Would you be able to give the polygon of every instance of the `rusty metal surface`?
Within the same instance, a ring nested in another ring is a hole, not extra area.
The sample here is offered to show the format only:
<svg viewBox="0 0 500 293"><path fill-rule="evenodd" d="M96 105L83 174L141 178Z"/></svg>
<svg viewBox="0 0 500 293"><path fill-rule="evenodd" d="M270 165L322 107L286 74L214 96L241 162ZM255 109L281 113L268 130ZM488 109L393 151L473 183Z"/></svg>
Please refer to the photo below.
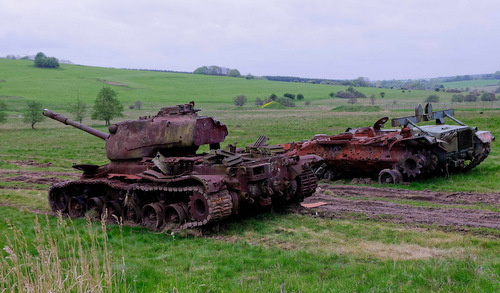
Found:
<svg viewBox="0 0 500 293"><path fill-rule="evenodd" d="M299 202L313 193L317 185L317 179L309 166L321 159L316 155L296 156L286 156L282 147L266 144L267 138L262 136L253 144L244 149L229 148L225 151L218 147L227 134L226 126L211 117L198 116L193 102L187 104L162 108L156 116L120 122L110 125L110 135L106 139L107 155L111 162L101 166L85 164L73 165L84 172L80 180L55 184L49 191L49 203L53 212L61 211L75 217L81 216L86 212L93 212L98 217L104 213L110 220L122 218L127 221L141 224L155 230L197 227L235 215L242 209L254 209L265 206L279 207L288 202ZM195 153L200 145L210 145L210 152L201 154ZM57 121L77 127L68 118ZM52 118L59 116L53 112Z"/></svg>
<svg viewBox="0 0 500 293"><path fill-rule="evenodd" d="M346 130L346 132L336 135L316 135L313 139L298 143L291 143L284 145L290 156L297 155L301 156L312 154L320 156L323 160L315 166L316 175L321 178L330 179L345 177L378 176L381 183L395 183L423 176L428 176L450 172L467 172L476 166L488 156L490 149L490 143L494 138L490 131L479 131L464 124L452 117L453 109L432 112L432 105L427 104L424 110L419 104L415 110L415 116L392 119L392 125L402 127L398 129L382 130L384 124L388 121L387 117L380 118L373 126ZM436 120L436 125L418 126L417 122ZM460 125L445 125L443 120L447 117Z"/></svg>

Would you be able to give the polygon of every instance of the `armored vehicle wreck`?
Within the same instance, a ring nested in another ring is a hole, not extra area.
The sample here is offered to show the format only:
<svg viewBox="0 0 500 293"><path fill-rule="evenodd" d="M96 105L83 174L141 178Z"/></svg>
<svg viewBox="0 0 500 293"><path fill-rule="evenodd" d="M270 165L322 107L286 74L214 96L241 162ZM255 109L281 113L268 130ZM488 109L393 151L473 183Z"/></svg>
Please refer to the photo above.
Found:
<svg viewBox="0 0 500 293"><path fill-rule="evenodd" d="M48 201L53 212L61 212L73 217L79 217L90 211L96 216L104 216L111 219L135 222L155 230L161 230L167 226L179 229L200 226L235 215L240 209L280 205L292 201L299 201L313 193L316 187L316 177L308 165L318 158L314 156L287 156L262 143L257 143L239 152L233 147L229 150L219 149L228 133L226 126L213 118L198 115L193 102L188 104L162 108L156 116L120 122L110 126L108 134L78 123L51 111L44 109L44 115L92 134L106 141L106 152L110 163L101 166L90 164L77 164L72 167L84 172L79 180L57 183L49 189ZM210 153L196 154L201 145L210 145Z"/></svg>
<svg viewBox="0 0 500 293"><path fill-rule="evenodd" d="M416 107L414 116L392 119L392 127L402 127L397 129L382 130L384 124L388 121L388 117L381 118L371 127L348 129L343 133L336 135L316 135L310 140L284 145L290 156L313 154L323 157L323 161L315 166L315 173L320 178L331 179L343 177L377 176L380 183L396 183L426 175L442 174L448 172L467 172L482 162L488 155L490 151L490 143L495 139L490 131L479 131L476 127L472 128L454 118L454 109L432 111L432 104L426 104L425 111L420 104ZM436 120L436 125L417 126L418 122ZM452 120L459 125L449 125L444 123L445 118Z"/></svg>

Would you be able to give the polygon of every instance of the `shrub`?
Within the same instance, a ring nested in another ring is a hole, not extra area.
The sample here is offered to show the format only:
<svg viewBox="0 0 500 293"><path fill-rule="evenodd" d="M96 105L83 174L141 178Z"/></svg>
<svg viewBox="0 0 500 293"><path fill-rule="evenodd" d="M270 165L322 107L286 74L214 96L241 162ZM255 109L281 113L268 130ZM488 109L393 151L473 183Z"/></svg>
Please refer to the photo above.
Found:
<svg viewBox="0 0 500 293"><path fill-rule="evenodd" d="M353 97L355 97L352 93L348 92L340 91L336 93L336 97L345 99L349 99Z"/></svg>
<svg viewBox="0 0 500 293"><path fill-rule="evenodd" d="M302 94L298 94L297 97L298 100L303 100L304 99L304 95Z"/></svg>
<svg viewBox="0 0 500 293"><path fill-rule="evenodd" d="M294 98L295 100L295 95L288 93L286 93L285 92L284 97L286 97L293 100Z"/></svg>
<svg viewBox="0 0 500 293"><path fill-rule="evenodd" d="M246 96L242 95L239 95L233 99L233 102L235 106L240 106L240 107L246 104L247 100Z"/></svg>
<svg viewBox="0 0 500 293"><path fill-rule="evenodd" d="M266 109L286 109L286 107L279 103L274 101L272 101L262 106L261 107L261 108Z"/></svg>
<svg viewBox="0 0 500 293"><path fill-rule="evenodd" d="M466 95L464 99L466 103L467 102L476 102L477 100L477 96L473 94L470 93Z"/></svg>
<svg viewBox="0 0 500 293"><path fill-rule="evenodd" d="M495 101L498 99L496 98L494 93L484 92L481 95L481 101Z"/></svg>
<svg viewBox="0 0 500 293"><path fill-rule="evenodd" d="M286 107L296 107L296 104L288 98L282 97L280 97L276 99L276 103L277 102L282 105Z"/></svg>
<svg viewBox="0 0 500 293"><path fill-rule="evenodd" d="M439 102L439 98L440 100L439 96L438 96L434 94L431 95L430 95L426 98L425 102L432 102L436 103Z"/></svg>
<svg viewBox="0 0 500 293"><path fill-rule="evenodd" d="M256 106L260 106L264 105L264 101L260 98L258 98L260 97L256 98L255 104Z"/></svg>
<svg viewBox="0 0 500 293"><path fill-rule="evenodd" d="M464 102L465 98L462 94L455 94L454 96L453 94L451 101L453 102L460 103Z"/></svg>

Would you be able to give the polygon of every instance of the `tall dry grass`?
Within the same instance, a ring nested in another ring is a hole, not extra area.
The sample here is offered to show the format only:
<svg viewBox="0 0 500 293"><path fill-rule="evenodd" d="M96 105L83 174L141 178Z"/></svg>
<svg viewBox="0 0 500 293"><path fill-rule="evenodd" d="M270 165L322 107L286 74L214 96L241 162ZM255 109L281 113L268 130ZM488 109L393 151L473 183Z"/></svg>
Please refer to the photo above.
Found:
<svg viewBox="0 0 500 293"><path fill-rule="evenodd" d="M64 219L59 215L56 226L52 227L47 216L45 227L41 225L37 216L34 222L35 238L29 242L24 232L6 219L8 226L12 233L7 236L7 245L2 248L5 252L0 259L0 291L5 292L122 292L128 291L125 275L125 260L123 256L123 237L122 242L121 257L118 261L108 240L106 224L102 219L100 227L93 224L87 217L87 225L81 234L71 220Z"/></svg>

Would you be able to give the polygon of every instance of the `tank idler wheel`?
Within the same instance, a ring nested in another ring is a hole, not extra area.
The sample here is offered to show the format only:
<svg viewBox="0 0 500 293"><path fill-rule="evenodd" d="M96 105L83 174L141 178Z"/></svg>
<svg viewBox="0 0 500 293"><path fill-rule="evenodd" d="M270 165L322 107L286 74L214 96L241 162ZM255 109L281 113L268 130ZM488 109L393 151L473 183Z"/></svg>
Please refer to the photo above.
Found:
<svg viewBox="0 0 500 293"><path fill-rule="evenodd" d="M91 214L91 218L98 219L100 219L101 215L102 215L103 209L105 202L102 197L93 197L87 200L87 208L88 210Z"/></svg>
<svg viewBox="0 0 500 293"><path fill-rule="evenodd" d="M403 175L397 170L395 169L383 169L379 174L379 184L397 184L402 182Z"/></svg>
<svg viewBox="0 0 500 293"><path fill-rule="evenodd" d="M187 204L186 204L182 202L182 203L171 204L165 207L165 223L168 228L175 228L185 223L186 222L187 214Z"/></svg>
<svg viewBox="0 0 500 293"><path fill-rule="evenodd" d="M192 218L198 221L202 221L207 219L209 214L209 210L208 199L206 195L198 192L194 192L192 196L190 196L189 208L189 212Z"/></svg>
<svg viewBox="0 0 500 293"><path fill-rule="evenodd" d="M142 219L142 212L141 208L137 205L125 205L123 209L123 214L124 218L126 221L130 221L136 223L140 223Z"/></svg>
<svg viewBox="0 0 500 293"><path fill-rule="evenodd" d="M165 205L164 203L157 202L145 205L142 210L142 220L144 225L150 229L154 231L161 231L164 225L164 221L165 217L164 215Z"/></svg>
<svg viewBox="0 0 500 293"><path fill-rule="evenodd" d="M121 220L122 216L123 217L121 204L117 201L112 201L105 203L103 209L103 213L106 219L109 221L117 223Z"/></svg>
<svg viewBox="0 0 500 293"><path fill-rule="evenodd" d="M68 203L68 199L61 190L57 189L52 189L49 193L48 199L49 205L52 211L53 212L55 213L59 212L63 213L67 212Z"/></svg>
<svg viewBox="0 0 500 293"><path fill-rule="evenodd" d="M86 208L86 206L84 198L77 196L78 197L73 197L69 199L68 206L68 213L71 218L76 218L81 217L85 214Z"/></svg>

